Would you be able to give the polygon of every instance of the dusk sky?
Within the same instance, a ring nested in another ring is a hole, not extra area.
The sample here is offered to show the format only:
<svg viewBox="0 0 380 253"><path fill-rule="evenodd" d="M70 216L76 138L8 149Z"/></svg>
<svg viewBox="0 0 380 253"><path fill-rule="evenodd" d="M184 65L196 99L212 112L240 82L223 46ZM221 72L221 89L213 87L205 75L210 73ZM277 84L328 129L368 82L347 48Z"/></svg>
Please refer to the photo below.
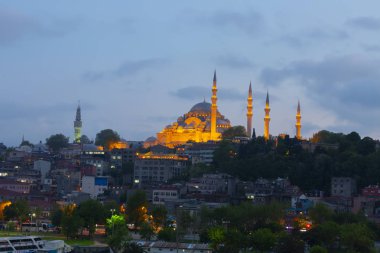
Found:
<svg viewBox="0 0 380 253"><path fill-rule="evenodd" d="M321 129L346 133L356 131L362 136L380 137L380 1L303 1L288 0L268 1L194 1L143 1L50 1L9 1L0 1L0 141L9 146L19 145L23 136L34 144L54 134L63 133L73 141L75 112L79 99L82 110L83 132L93 140L97 132L107 128L115 129L125 140L144 140L189 111L194 104L204 100L210 101L213 73L216 68L218 83L218 109L235 125L246 125L246 101L249 82L252 81L254 110L253 122L257 135L262 135L265 95L269 90L271 109L271 134L287 133L294 137L297 100L301 103L303 128L301 133L307 138Z"/></svg>

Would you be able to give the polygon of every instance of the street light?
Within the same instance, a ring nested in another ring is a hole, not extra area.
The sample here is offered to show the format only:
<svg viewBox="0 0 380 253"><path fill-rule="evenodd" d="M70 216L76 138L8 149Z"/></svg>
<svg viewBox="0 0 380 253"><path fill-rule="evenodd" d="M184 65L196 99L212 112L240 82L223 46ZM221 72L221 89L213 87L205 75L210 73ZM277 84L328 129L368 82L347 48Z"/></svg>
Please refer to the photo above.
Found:
<svg viewBox="0 0 380 253"><path fill-rule="evenodd" d="M34 216L35 218L36 214L35 213L31 213L29 214L30 218L30 223L32 223L33 219Z"/></svg>
<svg viewBox="0 0 380 253"><path fill-rule="evenodd" d="M114 209L110 209L111 213L112 213L111 217L112 227L112 236L114 233L114 224L113 215L116 210Z"/></svg>
<svg viewBox="0 0 380 253"><path fill-rule="evenodd" d="M184 206L180 205L178 207L177 205L175 209L176 219L176 253L178 253L179 245L179 221L178 208L182 208Z"/></svg>
<svg viewBox="0 0 380 253"><path fill-rule="evenodd" d="M32 230L32 226L33 218L34 217L37 215L35 213L29 213L30 219L30 231L29 232L33 231Z"/></svg>

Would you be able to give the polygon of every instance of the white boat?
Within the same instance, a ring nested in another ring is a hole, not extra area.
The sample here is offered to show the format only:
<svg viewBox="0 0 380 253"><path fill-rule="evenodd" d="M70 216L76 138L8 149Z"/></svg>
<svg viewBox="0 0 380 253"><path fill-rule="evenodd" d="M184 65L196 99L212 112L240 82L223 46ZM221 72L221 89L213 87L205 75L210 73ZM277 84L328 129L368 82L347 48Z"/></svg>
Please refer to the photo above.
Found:
<svg viewBox="0 0 380 253"><path fill-rule="evenodd" d="M66 244L63 240L56 240L50 241L42 240L41 237L35 236L16 236L12 237L0 237L0 253L40 253L44 252L55 253L64 253L71 252L71 247Z"/></svg>

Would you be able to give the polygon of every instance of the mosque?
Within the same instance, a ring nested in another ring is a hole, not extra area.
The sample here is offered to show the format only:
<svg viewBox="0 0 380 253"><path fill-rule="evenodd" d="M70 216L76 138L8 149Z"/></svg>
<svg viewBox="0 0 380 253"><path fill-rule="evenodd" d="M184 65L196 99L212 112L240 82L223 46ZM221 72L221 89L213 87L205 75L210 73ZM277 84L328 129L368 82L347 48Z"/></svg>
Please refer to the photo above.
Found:
<svg viewBox="0 0 380 253"><path fill-rule="evenodd" d="M230 121L218 111L217 104L217 83L216 72L214 72L213 84L212 89L211 103L204 101L196 104L191 108L189 112L178 118L177 121L167 126L154 137L150 137L145 141L144 146L164 145L170 148L190 142L196 142L221 141L222 133L231 126ZM246 126L248 138L252 138L252 126L253 108L252 89L250 84L249 86L247 102L247 128ZM269 94L267 93L265 110L264 125L264 137L267 141L270 137L269 127L270 119ZM296 121L296 138L301 140L301 121L300 106L298 102Z"/></svg>

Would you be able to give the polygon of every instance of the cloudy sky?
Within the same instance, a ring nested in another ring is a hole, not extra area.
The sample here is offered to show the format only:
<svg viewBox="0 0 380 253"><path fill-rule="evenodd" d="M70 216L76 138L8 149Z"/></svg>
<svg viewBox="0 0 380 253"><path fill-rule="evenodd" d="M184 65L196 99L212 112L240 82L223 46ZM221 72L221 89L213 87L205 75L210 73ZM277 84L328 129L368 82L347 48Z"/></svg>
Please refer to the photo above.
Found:
<svg viewBox="0 0 380 253"><path fill-rule="evenodd" d="M295 113L298 98L302 108L303 135L307 137L322 129L346 133L356 130L362 136L380 137L380 4L379 0L367 1L307 1L301 0L255 1L205 0L179 1L175 0L103 1L90 0L72 1L9 1L0 1L0 141L10 146L19 144L22 136L35 143L53 134L62 133L73 139L73 121L79 99L82 109L83 133L93 139L100 130L107 128L115 129L126 140L143 140L159 131L204 98L210 101L213 72L217 71L219 92L218 109L235 125L245 125L246 99L249 82L253 84L254 110L253 124L258 134L262 135L265 93L269 90L271 106L271 134L286 133L294 135Z"/></svg>

